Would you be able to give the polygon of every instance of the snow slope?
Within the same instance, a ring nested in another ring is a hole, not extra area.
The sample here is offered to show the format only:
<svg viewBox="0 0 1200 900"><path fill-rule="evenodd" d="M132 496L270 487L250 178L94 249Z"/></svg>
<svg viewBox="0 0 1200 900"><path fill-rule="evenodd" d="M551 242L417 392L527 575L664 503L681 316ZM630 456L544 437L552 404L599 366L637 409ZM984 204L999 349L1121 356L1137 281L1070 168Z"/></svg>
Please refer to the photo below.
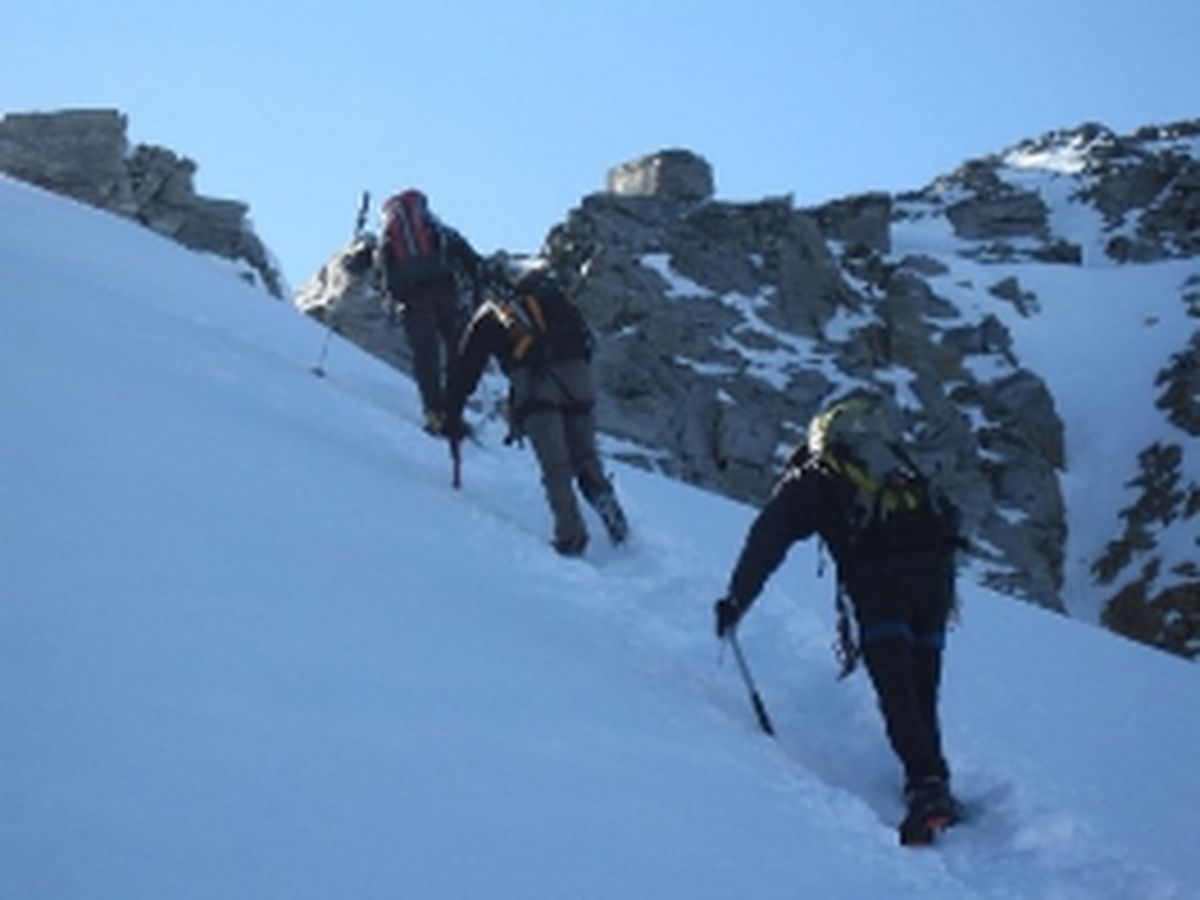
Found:
<svg viewBox="0 0 1200 900"><path fill-rule="evenodd" d="M863 675L839 684L830 652L832 587L810 547L796 548L742 628L743 646L781 737L775 742L757 732L736 668L711 635L710 614L754 510L645 473L613 466L636 532L630 546L614 551L597 540L584 560L562 561L547 547L548 523L530 452L507 449L488 427L466 453L463 491L451 489L446 448L420 432L412 384L344 343L333 343L322 380L310 372L323 336L318 326L239 282L227 267L104 214L0 178L0 898L659 898L663 897L1200 898L1194 839L1200 831L1200 677L1195 666L973 587L964 577L964 617L948 648L944 727L959 790L975 815L934 850L908 851L895 845L899 779Z"/></svg>

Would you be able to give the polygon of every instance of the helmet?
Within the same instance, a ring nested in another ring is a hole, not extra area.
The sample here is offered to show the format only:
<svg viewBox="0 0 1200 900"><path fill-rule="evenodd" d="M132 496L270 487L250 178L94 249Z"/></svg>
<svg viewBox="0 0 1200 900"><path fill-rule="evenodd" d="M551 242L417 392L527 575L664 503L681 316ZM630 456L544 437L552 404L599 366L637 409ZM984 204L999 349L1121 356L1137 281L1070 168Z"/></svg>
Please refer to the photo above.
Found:
<svg viewBox="0 0 1200 900"><path fill-rule="evenodd" d="M897 457L891 447L899 441L901 434L883 398L876 394L860 391L831 405L814 417L808 430L808 451L813 458L832 456L857 463L870 473L877 475L896 465Z"/></svg>

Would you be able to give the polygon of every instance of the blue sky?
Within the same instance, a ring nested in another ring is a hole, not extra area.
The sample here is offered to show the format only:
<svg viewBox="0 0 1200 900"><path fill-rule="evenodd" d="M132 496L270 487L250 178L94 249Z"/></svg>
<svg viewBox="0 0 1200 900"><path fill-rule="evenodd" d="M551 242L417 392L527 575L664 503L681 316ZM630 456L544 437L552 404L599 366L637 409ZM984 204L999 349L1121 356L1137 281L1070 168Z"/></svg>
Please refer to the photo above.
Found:
<svg viewBox="0 0 1200 900"><path fill-rule="evenodd" d="M687 147L714 164L719 198L743 201L791 193L800 206L866 190L916 189L959 163L1053 129L1097 120L1119 131L1200 115L1196 85L1200 84L1200 5L1190 0L1012 2L849 0L815 3L793 0L574 3L480 2L317 4L212 0L203 4L47 2L9 5L0 24L0 112L115 106L129 115L131 141L164 145L197 161L201 192L248 201L257 228L297 288L350 234L359 194L421 185L443 217L459 227L480 249L536 250L546 234L585 194L600 189L611 166L662 147Z"/></svg>

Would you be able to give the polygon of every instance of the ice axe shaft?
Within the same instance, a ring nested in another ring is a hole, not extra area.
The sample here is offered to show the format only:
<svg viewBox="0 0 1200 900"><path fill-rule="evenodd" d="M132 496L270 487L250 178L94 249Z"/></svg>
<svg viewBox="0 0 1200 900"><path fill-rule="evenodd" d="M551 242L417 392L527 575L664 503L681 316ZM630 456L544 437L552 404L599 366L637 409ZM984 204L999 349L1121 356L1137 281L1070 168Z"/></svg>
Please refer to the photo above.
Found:
<svg viewBox="0 0 1200 900"><path fill-rule="evenodd" d="M774 738L775 732L774 727L752 677L735 632L731 631L728 637L729 643L733 650L737 664L750 696L753 707L759 724L764 733Z"/></svg>
<svg viewBox="0 0 1200 900"><path fill-rule="evenodd" d="M332 322L327 326L317 363L312 368L312 372L319 377L324 377L326 373L323 367L323 364L327 354L333 331Z"/></svg>
<svg viewBox="0 0 1200 900"><path fill-rule="evenodd" d="M461 440L453 439L449 441L452 464L452 486L456 489L460 489L462 485L461 468L462 459L461 446Z"/></svg>

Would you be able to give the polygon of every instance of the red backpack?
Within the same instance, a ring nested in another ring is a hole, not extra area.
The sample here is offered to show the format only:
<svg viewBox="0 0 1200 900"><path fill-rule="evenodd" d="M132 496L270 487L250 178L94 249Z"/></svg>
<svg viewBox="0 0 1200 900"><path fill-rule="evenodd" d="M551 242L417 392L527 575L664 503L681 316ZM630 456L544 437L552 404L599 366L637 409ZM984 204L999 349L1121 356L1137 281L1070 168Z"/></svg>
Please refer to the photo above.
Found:
<svg viewBox="0 0 1200 900"><path fill-rule="evenodd" d="M436 220L429 211L426 196L418 190L410 189L390 197L382 207L382 247L389 288L393 294L398 294L422 282L445 273L442 235Z"/></svg>

